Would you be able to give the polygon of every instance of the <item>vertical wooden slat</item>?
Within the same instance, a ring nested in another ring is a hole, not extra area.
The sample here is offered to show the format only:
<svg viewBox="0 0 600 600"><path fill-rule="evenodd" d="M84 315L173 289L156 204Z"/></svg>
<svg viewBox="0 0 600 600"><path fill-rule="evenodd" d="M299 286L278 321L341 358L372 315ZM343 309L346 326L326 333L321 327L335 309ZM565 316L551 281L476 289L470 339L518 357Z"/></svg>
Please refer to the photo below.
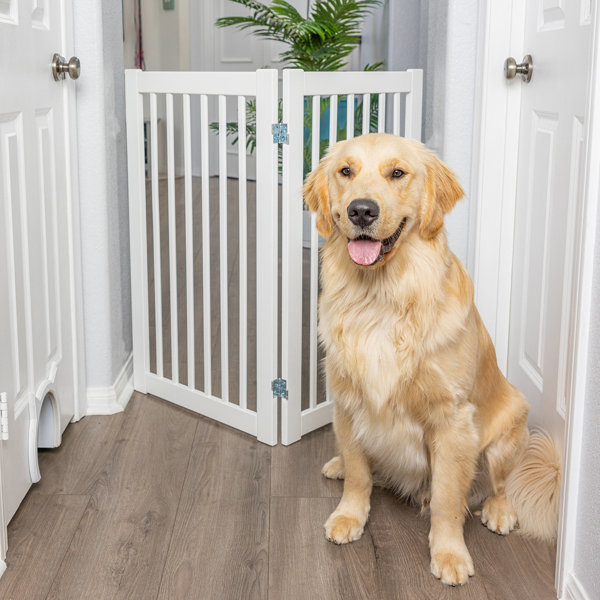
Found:
<svg viewBox="0 0 600 600"><path fill-rule="evenodd" d="M153 92L150 96L150 149L151 171L153 238L154 284L156 363L157 375L163 377L163 332L162 299L161 252L160 217L159 190L158 155L157 96Z"/></svg>
<svg viewBox="0 0 600 600"><path fill-rule="evenodd" d="M281 407L282 429L282 443L287 446L301 438L302 325L302 196L301 192L303 176L303 135L304 123L304 83L305 73L298 69L283 70L283 121L289 124L289 144L283 144L283 191L282 214L282 376L287 381L288 398L283 400Z"/></svg>
<svg viewBox="0 0 600 600"><path fill-rule="evenodd" d="M171 378L175 383L179 382L178 328L177 264L176 249L176 206L174 152L174 126L173 103L173 95L169 93L166 96L167 159L168 216L169 226L169 259L170 281L170 303L171 325L171 367L172 373Z"/></svg>
<svg viewBox="0 0 600 600"><path fill-rule="evenodd" d="M201 115L201 170L202 192L202 233L203 281L203 346L204 368L204 390L207 395L212 395L211 350L211 300L210 277L210 217L209 174L209 153L208 134L209 130L208 119L208 100L206 95L201 95L200 101Z"/></svg>
<svg viewBox="0 0 600 600"><path fill-rule="evenodd" d="M386 105L386 94L381 92L378 96L378 132L381 133L385 132Z"/></svg>
<svg viewBox="0 0 600 600"><path fill-rule="evenodd" d="M347 132L346 139L350 139L354 137L354 94L347 94Z"/></svg>
<svg viewBox="0 0 600 600"><path fill-rule="evenodd" d="M312 101L312 113L311 136L311 169L315 168L319 161L320 139L320 96L313 96Z"/></svg>
<svg viewBox="0 0 600 600"><path fill-rule="evenodd" d="M247 408L247 273L248 269L247 252L247 193L246 170L246 97L238 96L238 159L239 211L239 404L241 408Z"/></svg>
<svg viewBox="0 0 600 600"><path fill-rule="evenodd" d="M258 336L256 341L257 361L256 379L257 383L257 436L259 441L272 445L277 444L277 429L278 400L274 398L271 389L271 382L277 375L278 322L278 146L273 142L271 128L278 118L278 80L277 71L273 69L262 69L257 71L257 99L256 122L257 159L256 167L257 179L256 193L257 203L256 238L256 253L257 311L256 320Z"/></svg>
<svg viewBox="0 0 600 600"><path fill-rule="evenodd" d="M400 93L393 93L393 135L400 135L400 102L401 98Z"/></svg>
<svg viewBox="0 0 600 600"><path fill-rule="evenodd" d="M129 213L132 305L136 307L132 319L134 386L136 390L145 393L147 388L147 376L149 369L148 282L147 272L146 199L144 167L143 130L143 99L138 86L141 70L128 70L126 76L128 165L129 187Z"/></svg>
<svg viewBox="0 0 600 600"><path fill-rule="evenodd" d="M309 404L311 408L317 407L317 353L318 349L317 334L317 313L318 291L318 233L316 227L316 213L312 212L311 217L310 275L309 292L310 304L309 315ZM312 109L312 126L311 137L312 143L311 168L314 169L318 166L319 160L320 134L320 97L314 95Z"/></svg>
<svg viewBox="0 0 600 600"><path fill-rule="evenodd" d="M422 82L423 72L419 69L409 70L412 76L412 80L411 91L407 94L406 101L405 128L405 137L415 139L421 141L422 100Z"/></svg>
<svg viewBox="0 0 600 600"><path fill-rule="evenodd" d="M219 95L218 102L219 128L219 215L220 277L220 320L221 342L221 397L223 401L229 402L229 362L228 317L228 290L227 219L227 146L226 123L226 95Z"/></svg>
<svg viewBox="0 0 600 600"><path fill-rule="evenodd" d="M362 119L362 135L370 133L370 94L363 94Z"/></svg>
<svg viewBox="0 0 600 600"><path fill-rule="evenodd" d="M337 136L338 108L338 99L337 95L332 95L330 98L330 111L329 134L329 146L331 146L337 142Z"/></svg>
<svg viewBox="0 0 600 600"><path fill-rule="evenodd" d="M187 328L187 386L195 389L195 330L194 307L194 292L193 217L192 176L191 124L190 94L183 94L182 98L183 106L183 129L184 151L184 177L185 211L186 251L186 284L187 316L186 320Z"/></svg>

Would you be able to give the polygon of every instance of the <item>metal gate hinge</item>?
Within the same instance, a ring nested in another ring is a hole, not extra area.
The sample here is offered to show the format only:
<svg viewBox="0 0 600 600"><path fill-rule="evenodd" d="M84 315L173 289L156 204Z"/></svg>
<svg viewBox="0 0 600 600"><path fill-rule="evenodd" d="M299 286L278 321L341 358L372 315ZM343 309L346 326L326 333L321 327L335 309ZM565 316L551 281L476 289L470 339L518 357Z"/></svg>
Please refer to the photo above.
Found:
<svg viewBox="0 0 600 600"><path fill-rule="evenodd" d="M287 123L282 123L281 122L272 124L273 144L289 144L288 127Z"/></svg>
<svg viewBox="0 0 600 600"><path fill-rule="evenodd" d="M280 378L278 378L273 380L271 385L273 393L273 397L276 398L280 397L288 399L287 380Z"/></svg>
<svg viewBox="0 0 600 600"><path fill-rule="evenodd" d="M7 395L3 391L0 395L0 440L8 440L8 408Z"/></svg>

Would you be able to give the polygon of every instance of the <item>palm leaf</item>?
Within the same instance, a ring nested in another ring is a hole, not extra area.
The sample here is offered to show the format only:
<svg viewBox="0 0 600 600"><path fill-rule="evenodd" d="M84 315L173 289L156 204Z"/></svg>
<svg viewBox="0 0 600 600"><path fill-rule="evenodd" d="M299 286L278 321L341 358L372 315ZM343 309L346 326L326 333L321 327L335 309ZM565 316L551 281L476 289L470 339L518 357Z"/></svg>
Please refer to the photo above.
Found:
<svg viewBox="0 0 600 600"><path fill-rule="evenodd" d="M288 47L280 53L279 58L286 66L300 68L306 71L334 71L345 67L353 50L360 44L362 22L369 12L382 4L383 0L318 0L313 4L309 15L305 19L287 0L274 0L268 5L256 0L229 0L250 10L250 15L223 17L216 21L217 27L234 27L241 30L249 30L258 37L284 43ZM255 101L249 101L247 107L247 147L252 151L255 146ZM238 142L238 125L234 122L228 122L226 126L226 135L231 137L234 144ZM371 102L371 128L376 128L376 101ZM376 70L382 67L383 63L367 65L364 70ZM357 110L354 118L362 120L362 111ZM219 128L217 123L211 123L211 129L218 132ZM360 131L360 124L357 120L356 126ZM322 104L323 111L329 104ZM305 155L305 167L309 163Z"/></svg>
<svg viewBox="0 0 600 600"><path fill-rule="evenodd" d="M251 13L247 16L222 17L215 22L218 27L235 27L242 30L251 30L256 36L284 43L289 47L280 54L280 58L286 65L309 70L338 70L347 64L348 56L360 42L362 21L371 10L382 4L382 0L319 0L313 4L310 14L305 19L287 0L273 0L270 5L254 0L229 0L250 9Z"/></svg>

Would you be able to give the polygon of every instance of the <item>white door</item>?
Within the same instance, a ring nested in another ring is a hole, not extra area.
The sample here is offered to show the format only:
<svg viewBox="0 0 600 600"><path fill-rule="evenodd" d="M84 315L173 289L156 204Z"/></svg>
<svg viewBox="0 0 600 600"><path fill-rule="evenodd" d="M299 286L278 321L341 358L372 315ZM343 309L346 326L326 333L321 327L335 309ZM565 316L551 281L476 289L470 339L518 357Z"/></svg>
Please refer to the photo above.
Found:
<svg viewBox="0 0 600 600"><path fill-rule="evenodd" d="M581 219L584 117L586 109L591 49L591 0L574 0L570 2L531 0L526 5L524 50L533 56L533 73L530 83L512 82L522 86L518 163L508 362L508 379L523 391L531 405L530 423L547 429L558 444L562 446L572 370L572 308L575 304L573 279L575 262L574 249Z"/></svg>
<svg viewBox="0 0 600 600"><path fill-rule="evenodd" d="M73 163L74 82L70 80L55 82L51 73L52 56L56 52L71 57L71 3L22 0L4 0L0 5L0 78L3 82L0 103L0 338L0 392L5 392L8 403L8 440L3 441L1 470L4 496L4 522L8 523L31 484L39 479L37 460L38 424L44 446L60 445L62 432L73 417L79 418L77 402L82 393L82 367L78 337L79 293L77 196L71 178Z"/></svg>

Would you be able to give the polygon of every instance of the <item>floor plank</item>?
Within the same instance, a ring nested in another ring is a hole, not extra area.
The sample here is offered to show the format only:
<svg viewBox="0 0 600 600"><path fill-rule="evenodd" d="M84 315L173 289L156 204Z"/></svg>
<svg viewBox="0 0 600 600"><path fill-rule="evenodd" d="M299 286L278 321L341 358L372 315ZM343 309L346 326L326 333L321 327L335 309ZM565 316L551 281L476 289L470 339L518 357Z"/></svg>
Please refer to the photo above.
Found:
<svg viewBox="0 0 600 600"><path fill-rule="evenodd" d="M62 444L58 448L39 451L39 460L41 480L33 486L37 493L48 494L90 494L103 471L125 418L124 412L108 416L90 416L68 426L63 435Z"/></svg>
<svg viewBox="0 0 600 600"><path fill-rule="evenodd" d="M155 597L167 552L197 422L192 414L149 396L135 394L130 403L116 443L103 475L94 488L91 501L83 516L48 596L56 600L80 600L84 598L121 598L146 600Z"/></svg>
<svg viewBox="0 0 600 600"><path fill-rule="evenodd" d="M339 546L327 541L324 535L323 524L338 502L333 498L306 498L274 497L271 501L271 529L269 551L269 599L303 600L308 598L316 600L347 600L377 598L375 553L372 540L368 531L356 542Z"/></svg>
<svg viewBox="0 0 600 600"><path fill-rule="evenodd" d="M321 475L321 467L335 455L335 444L332 426L328 425L303 437L302 442L286 446L275 446L272 451L273 470L272 481L272 496L321 497L341 497L342 482L330 480Z"/></svg>
<svg viewBox="0 0 600 600"><path fill-rule="evenodd" d="M478 578L480 578L487 591L490 600L502 600L512 598L527 600L549 600L557 598L554 588L554 567L556 560L556 550L554 545L537 542L527 539L516 531L507 536L501 536L491 532L481 524L479 516L475 515L466 525L465 537L473 557Z"/></svg>
<svg viewBox="0 0 600 600"><path fill-rule="evenodd" d="M42 600L46 597L58 569L68 549L76 529L91 497L83 495L45 495L30 492L9 525L9 552L7 558L7 569L0 580L0 597L4 600Z"/></svg>
<svg viewBox="0 0 600 600"><path fill-rule="evenodd" d="M226 428L220 429L220 439L207 443L214 431L205 436L199 426L189 464L173 534L173 539L167 558L158 599L210 599L219 600L228 598L259 599L266 598L268 567L269 502L270 484L270 448L245 435Z"/></svg>
<svg viewBox="0 0 600 600"><path fill-rule="evenodd" d="M429 520L428 515L422 515L417 507L409 505L389 492L381 491L372 496L371 510L367 528L375 547L378 597L393 600L417 599L432 600L456 599L465 600L486 600L488 596L486 588L477 573L462 587L452 588L444 585L430 573L430 558L428 544ZM477 558L472 554L473 558L477 568ZM468 538L466 544L470 547Z"/></svg>

